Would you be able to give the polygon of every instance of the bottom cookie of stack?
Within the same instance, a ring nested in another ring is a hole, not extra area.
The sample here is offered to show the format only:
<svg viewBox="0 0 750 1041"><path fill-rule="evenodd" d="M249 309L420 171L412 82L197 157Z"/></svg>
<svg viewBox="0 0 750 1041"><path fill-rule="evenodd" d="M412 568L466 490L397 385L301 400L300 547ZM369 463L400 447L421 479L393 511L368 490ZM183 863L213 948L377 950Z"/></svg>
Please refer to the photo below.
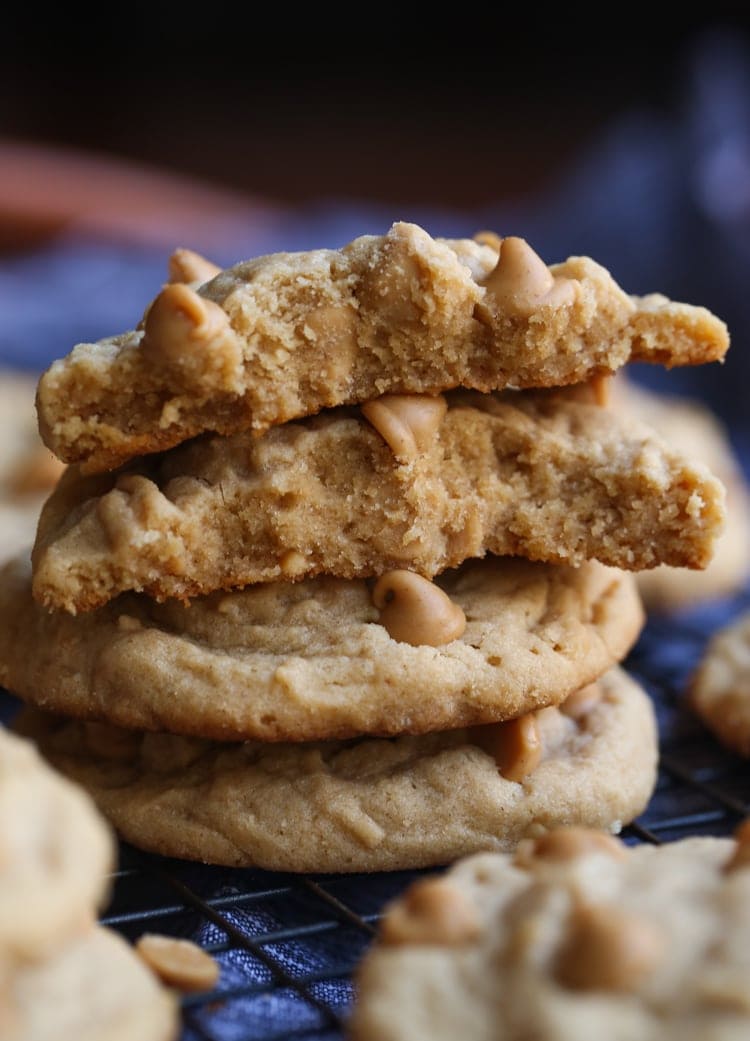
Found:
<svg viewBox="0 0 750 1041"><path fill-rule="evenodd" d="M593 684L574 695L560 708L550 707L506 723L413 736L306 743L228 743L125 730L102 724L76 722L28 708L19 720L19 729L36 740L53 765L88 788L102 811L129 842L154 852L221 864L312 872L372 871L437 865L478 850L511 850L523 838L561 824L583 824L616 832L643 809L654 786L657 750L656 729L650 699L621 669L615 667Z"/></svg>

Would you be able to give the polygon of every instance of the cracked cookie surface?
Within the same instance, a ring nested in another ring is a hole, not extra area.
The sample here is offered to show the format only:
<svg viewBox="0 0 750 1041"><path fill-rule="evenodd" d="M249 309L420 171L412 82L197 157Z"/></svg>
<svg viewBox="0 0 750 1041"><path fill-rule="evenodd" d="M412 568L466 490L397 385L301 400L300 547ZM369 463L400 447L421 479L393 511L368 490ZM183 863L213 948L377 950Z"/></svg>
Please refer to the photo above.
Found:
<svg viewBox="0 0 750 1041"><path fill-rule="evenodd" d="M0 682L27 701L50 710L136 728L198 735L217 739L306 740L373 734L417 733L509 718L562 699L621 660L636 638L644 618L632 575L590 561L576 568L489 557L444 573L435 582L466 615L464 635L442 646L412 645L392 638L379 619L368 582L321 576L295 583L265 583L232 593L216 593L184 605L172 599L159 605L142 594L125 594L94 612L73 616L63 612L48 613L31 598L29 565L18 559L0 572Z"/></svg>

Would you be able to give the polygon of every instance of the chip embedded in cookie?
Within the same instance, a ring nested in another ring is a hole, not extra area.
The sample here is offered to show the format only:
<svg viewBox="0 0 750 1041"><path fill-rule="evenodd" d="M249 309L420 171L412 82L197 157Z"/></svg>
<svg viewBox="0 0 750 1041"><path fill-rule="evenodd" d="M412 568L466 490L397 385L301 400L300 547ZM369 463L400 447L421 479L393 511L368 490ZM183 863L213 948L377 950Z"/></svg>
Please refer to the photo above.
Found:
<svg viewBox="0 0 750 1041"><path fill-rule="evenodd" d="M386 911L379 938L358 971L358 1000L349 1027L353 1041L419 1041L507 1039L511 1041L575 1041L582 1038L613 1041L679 1041L683 1039L741 1039L750 1033L747 938L750 915L750 878L744 832L737 839L691 838L659 847L627 848L603 833L567 828L522 843L516 855L483 854L463 860L439 880L420 880Z"/></svg>
<svg viewBox="0 0 750 1041"><path fill-rule="evenodd" d="M508 392L497 396L458 391L446 397L384 396L358 410L341 410L272 429L260 439L247 432L226 437L209 436L141 460L116 473L85 478L72 466L42 512L34 554L34 596L45 605L75 612L94 608L131 588L159 599L188 597L264 581L300 579L322 573L348 578L377 576L390 569L410 569L428 577L486 552L577 565L588 559L635 570L663 563L705 567L723 521L723 488L707 471L667 447L645 426L597 406L546 392Z"/></svg>
<svg viewBox="0 0 750 1041"><path fill-rule="evenodd" d="M183 283L167 284L148 310L141 329L94 344L81 344L42 376L37 399L42 435L55 454L69 462L81 462L88 473L112 468L138 455L162 450L209 430L225 435L249 428L258 434L272 426L338 405L367 401L386 392L434 393L463 385L483 392L508 386L539 387L572 384L597 373L614 371L632 358L675 366L721 359L729 344L725 325L704 309L674 304L662 297L633 298L622 292L605 269L585 257L548 267L522 239L506 238L496 247L475 242L434 240L417 225L398 223L385 236L363 236L339 250L276 254L235 265L196 289Z"/></svg>
<svg viewBox="0 0 750 1041"><path fill-rule="evenodd" d="M328 872L393 870L440 864L481 849L512 850L522 837L564 822L616 830L643 810L655 782L656 731L650 699L624 672L614 668L590 689L588 707L572 716L554 706L506 723L388 739L367 738L300 744L225 744L164 734L146 734L66 720L29 709L22 716L21 725L57 767L87 788L119 832L131 843L162 854L236 866L254 866L283 871Z"/></svg>
<svg viewBox="0 0 750 1041"><path fill-rule="evenodd" d="M232 593L213 593L186 606L172 599L159 604L142 594L125 594L96 611L75 616L45 610L31 598L29 566L19 559L0 572L0 682L27 701L52 711L136 728L231 740L293 741L424 732L503 720L561 701L623 659L641 629L643 614L632 575L588 560L578 568L533 563L521 559L488 557L443 573L435 582L435 598L422 598L422 605L449 600L465 617L465 628L437 625L437 617L425 618L427 637L389 629L388 590L379 608L371 583L323 576L298 582L263 583Z"/></svg>

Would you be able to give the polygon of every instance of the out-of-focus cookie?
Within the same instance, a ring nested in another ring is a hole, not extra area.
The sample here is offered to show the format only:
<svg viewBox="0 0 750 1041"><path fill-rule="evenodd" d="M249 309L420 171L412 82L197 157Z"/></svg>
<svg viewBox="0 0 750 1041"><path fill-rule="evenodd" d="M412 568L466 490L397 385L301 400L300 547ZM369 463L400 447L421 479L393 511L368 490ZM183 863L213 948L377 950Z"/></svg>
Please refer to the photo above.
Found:
<svg viewBox="0 0 750 1041"><path fill-rule="evenodd" d="M665 442L693 461L704 464L727 488L725 529L717 540L712 561L702 573L681 568L662 566L638 574L638 586L648 609L673 611L731 594L742 588L750 573L750 495L739 464L734 455L727 433L717 418L704 406L697 402L655 394L618 376L614 381L613 403L616 409L650 425Z"/></svg>
<svg viewBox="0 0 750 1041"><path fill-rule="evenodd" d="M339 411L272 429L259 440L247 432L224 438L212 435L140 461L118 474L85 478L72 466L43 510L34 555L34 596L47 606L86 611L131 588L158 598L187 597L261 581L305 578L320 572L346 578L376 576L391 568L409 568L429 577L488 551L574 565L591 558L634 570L665 561L684 566L706 566L723 519L723 488L707 471L664 445L647 427L606 409L540 391L488 395L466 392L443 396L386 396L355 410Z"/></svg>
<svg viewBox="0 0 750 1041"><path fill-rule="evenodd" d="M107 874L112 870L114 854L112 836L85 793L55 773L42 761L34 747L0 728L0 966L20 960L42 959L89 923L108 890Z"/></svg>
<svg viewBox="0 0 750 1041"><path fill-rule="evenodd" d="M707 646L702 659L690 682L689 696L692 707L722 742L743 756L750 756L750 611L714 635Z"/></svg>
<svg viewBox="0 0 750 1041"><path fill-rule="evenodd" d="M385 914L376 946L367 954L358 974L359 998L350 1026L352 1041L437 1041L460 1038L464 1041L580 1041L584 1039L618 1041L739 1041L750 1033L748 932L750 928L750 850L745 830L738 839L691 838L660 847L642 846L628 850L613 837L581 829L562 829L521 845L515 856L484 854L464 860L443 877L418 881Z"/></svg>
<svg viewBox="0 0 750 1041"><path fill-rule="evenodd" d="M237 592L212 594L185 606L172 599L160 605L142 594L125 594L97 611L75 616L62 612L49 613L31 599L29 566L19 559L0 571L0 683L27 701L48 710L139 729L160 730L224 740L323 740L369 734L416 733L508 719L561 700L623 659L642 627L642 610L632 575L590 561L577 568L490 557L442 574L434 583L406 571L387 572L376 584L322 576L300 582L264 583Z"/></svg>
<svg viewBox="0 0 750 1041"><path fill-rule="evenodd" d="M85 786L121 834L131 843L160 853L218 863L297 871L373 871L434 865L480 849L512 849L521 838L560 823L587 824L616 831L644 808L655 780L656 734L651 703L643 691L617 668L561 709L549 708L507 723L419 736L306 744L222 744L161 734L130 732L97 724L74 722L27 709L20 723L58 768Z"/></svg>
<svg viewBox="0 0 750 1041"><path fill-rule="evenodd" d="M416 225L398 223L384 236L365 236L338 250L275 254L236 265L196 289L184 284L167 285L148 309L141 329L94 344L82 344L50 367L39 382L38 407L43 439L61 459L82 463L88 472L110 469L135 456L165 449L207 430L225 435L248 428L260 434L268 427L338 405L370 400L388 392L434 393L459 386L485 391L506 387L557 386L578 382L597 372L614 371L631 358L670 365L696 364L721 358L729 345L726 326L704 309L670 302L657 294L639 300L625 295L604 268L586 258L574 258L549 268L521 238L507 238L492 245L434 240Z"/></svg>
<svg viewBox="0 0 750 1041"><path fill-rule="evenodd" d="M42 504L57 482L65 466L44 445L39 437L34 402L36 379L32 376L0 369L0 561L7 560L33 543Z"/></svg>
<svg viewBox="0 0 750 1041"><path fill-rule="evenodd" d="M17 968L9 981L4 1004L3 1041L172 1041L177 1035L179 1023L175 997L165 990L123 939L107 929L93 927L45 961Z"/></svg>

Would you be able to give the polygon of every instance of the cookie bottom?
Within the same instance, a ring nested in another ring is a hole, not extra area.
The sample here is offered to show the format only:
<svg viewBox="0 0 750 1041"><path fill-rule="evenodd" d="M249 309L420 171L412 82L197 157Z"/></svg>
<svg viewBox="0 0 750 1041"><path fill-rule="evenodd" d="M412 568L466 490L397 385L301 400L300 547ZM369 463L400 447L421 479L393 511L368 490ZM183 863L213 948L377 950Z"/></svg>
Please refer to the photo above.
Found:
<svg viewBox="0 0 750 1041"><path fill-rule="evenodd" d="M583 824L616 832L645 808L656 780L657 736L651 701L640 687L617 667L600 679L592 706L575 719L552 707L536 713L543 750L540 764L520 782L501 776L495 759L476 744L476 733L466 729L409 737L271 745L254 742L230 745L163 734L146 734L66 720L29 708L18 723L57 768L83 785L126 840L148 851L211 863L298 872L348 872L416 868L444 863L479 850L511 850L523 838L561 824Z"/></svg>

